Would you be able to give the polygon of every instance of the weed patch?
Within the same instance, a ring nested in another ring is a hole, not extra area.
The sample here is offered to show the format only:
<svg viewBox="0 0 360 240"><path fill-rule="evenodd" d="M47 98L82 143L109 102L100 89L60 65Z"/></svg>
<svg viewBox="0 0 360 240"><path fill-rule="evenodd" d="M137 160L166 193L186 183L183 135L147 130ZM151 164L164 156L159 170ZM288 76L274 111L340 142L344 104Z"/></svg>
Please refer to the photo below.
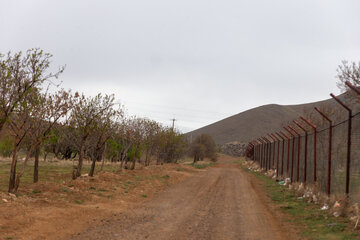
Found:
<svg viewBox="0 0 360 240"><path fill-rule="evenodd" d="M65 187L64 187L60 189L60 191L65 192L70 192L70 189Z"/></svg>

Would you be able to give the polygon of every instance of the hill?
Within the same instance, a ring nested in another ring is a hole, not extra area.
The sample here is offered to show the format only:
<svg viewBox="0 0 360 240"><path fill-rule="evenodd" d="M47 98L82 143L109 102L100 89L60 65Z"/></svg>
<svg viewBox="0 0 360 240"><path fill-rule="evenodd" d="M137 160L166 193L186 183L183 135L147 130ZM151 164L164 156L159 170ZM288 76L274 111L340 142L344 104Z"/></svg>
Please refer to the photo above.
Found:
<svg viewBox="0 0 360 240"><path fill-rule="evenodd" d="M188 138L193 139L198 135L204 133L211 135L216 143L216 144L220 145L231 142L247 142L257 137L259 137L271 132L279 130L281 125L292 120L297 118L307 112L312 110L315 106L320 107L324 105L336 105L335 101L331 98L323 101L296 105L281 105L273 104L265 105L248 110L211 124L193 131L186 134ZM340 99L344 99L344 95L340 95Z"/></svg>

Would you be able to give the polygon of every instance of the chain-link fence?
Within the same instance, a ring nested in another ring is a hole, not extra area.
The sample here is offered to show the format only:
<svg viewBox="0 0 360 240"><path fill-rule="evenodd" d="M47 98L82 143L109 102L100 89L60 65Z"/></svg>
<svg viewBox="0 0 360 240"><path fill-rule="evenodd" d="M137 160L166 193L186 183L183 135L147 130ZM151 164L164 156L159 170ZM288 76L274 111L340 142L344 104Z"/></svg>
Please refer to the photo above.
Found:
<svg viewBox="0 0 360 240"><path fill-rule="evenodd" d="M289 128L274 134L269 134L268 137L263 137L253 141L249 144L250 154L253 159L259 162L261 168L268 170L272 169L276 171L276 176L280 178L290 178L291 182L298 182L312 185L316 185L318 190L328 194L339 196L348 195L351 201L360 202L360 112L350 116L345 114L336 122L325 122L322 128L317 128L306 119L299 124L299 122L293 121L300 127L292 128L290 135Z"/></svg>

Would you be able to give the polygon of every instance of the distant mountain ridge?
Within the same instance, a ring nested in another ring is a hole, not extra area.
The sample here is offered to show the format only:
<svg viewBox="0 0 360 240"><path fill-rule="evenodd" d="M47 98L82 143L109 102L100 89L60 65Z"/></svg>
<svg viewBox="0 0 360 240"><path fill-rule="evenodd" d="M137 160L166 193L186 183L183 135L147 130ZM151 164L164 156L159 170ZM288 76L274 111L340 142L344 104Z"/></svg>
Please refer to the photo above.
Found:
<svg viewBox="0 0 360 240"><path fill-rule="evenodd" d="M220 145L231 142L248 142L255 138L263 136L268 133L279 130L279 129L284 122L292 121L302 115L307 111L311 111L315 106L320 107L327 105L333 105L337 104L333 98L325 100L311 103L295 105L281 105L273 104L265 105L251 109L229 117L214 123L190 132L186 134L188 138L193 139L198 135L204 133L211 135L216 143L216 144ZM344 99L344 94L339 96L340 99Z"/></svg>

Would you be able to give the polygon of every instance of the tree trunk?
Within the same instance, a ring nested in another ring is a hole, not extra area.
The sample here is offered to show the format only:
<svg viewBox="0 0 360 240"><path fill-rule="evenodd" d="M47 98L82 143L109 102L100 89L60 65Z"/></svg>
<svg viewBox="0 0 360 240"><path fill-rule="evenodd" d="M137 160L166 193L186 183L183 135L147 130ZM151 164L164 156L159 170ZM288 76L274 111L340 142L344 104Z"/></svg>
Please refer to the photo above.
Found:
<svg viewBox="0 0 360 240"><path fill-rule="evenodd" d="M33 181L35 183L39 182L38 181L38 170L39 160L40 150L40 146L38 146L35 150L35 155L34 166Z"/></svg>
<svg viewBox="0 0 360 240"><path fill-rule="evenodd" d="M125 153L121 152L119 157L120 157L119 161L120 159L120 164L119 171L122 171L124 159L124 154Z"/></svg>
<svg viewBox="0 0 360 240"><path fill-rule="evenodd" d="M102 162L101 166L100 171L103 171L104 164L105 160L105 158L102 158Z"/></svg>
<svg viewBox="0 0 360 240"><path fill-rule="evenodd" d="M196 163L199 159L198 155L196 154L194 155L194 159L193 163Z"/></svg>
<svg viewBox="0 0 360 240"><path fill-rule="evenodd" d="M147 148L145 159L145 166L149 166L150 160L150 152L152 152L148 149Z"/></svg>
<svg viewBox="0 0 360 240"><path fill-rule="evenodd" d="M12 193L13 192L15 191L15 184L16 174L17 156L17 143L14 143L13 149L13 153L11 167L10 172L9 185L8 192Z"/></svg>
<svg viewBox="0 0 360 240"><path fill-rule="evenodd" d="M27 163L34 151L39 147L40 143L41 142L39 142L32 146L31 146L27 153L27 154L24 161L23 166L20 172L17 173L14 188L14 189L16 192L20 184L20 179L25 172L25 170Z"/></svg>
<svg viewBox="0 0 360 240"><path fill-rule="evenodd" d="M85 139L83 139L80 147L79 157L78 164L76 171L76 178L81 176L81 172L83 163L84 147L85 143Z"/></svg>
<svg viewBox="0 0 360 240"><path fill-rule="evenodd" d="M48 153L46 150L44 153L44 157L43 161L46 162L47 157Z"/></svg>
<svg viewBox="0 0 360 240"><path fill-rule="evenodd" d="M126 156L124 169L128 169L127 164L129 160L128 156L127 158Z"/></svg>
<svg viewBox="0 0 360 240"><path fill-rule="evenodd" d="M102 157L102 162L100 171L103 171L104 164L106 156L107 143L106 145L105 143L104 150L103 152L105 153L105 157Z"/></svg>
<svg viewBox="0 0 360 240"><path fill-rule="evenodd" d="M96 157L93 157L91 167L89 174L89 176L93 177L96 163Z"/></svg>
<svg viewBox="0 0 360 240"><path fill-rule="evenodd" d="M132 160L132 163L130 167L130 170L134 170L135 168L136 160L135 156Z"/></svg>

